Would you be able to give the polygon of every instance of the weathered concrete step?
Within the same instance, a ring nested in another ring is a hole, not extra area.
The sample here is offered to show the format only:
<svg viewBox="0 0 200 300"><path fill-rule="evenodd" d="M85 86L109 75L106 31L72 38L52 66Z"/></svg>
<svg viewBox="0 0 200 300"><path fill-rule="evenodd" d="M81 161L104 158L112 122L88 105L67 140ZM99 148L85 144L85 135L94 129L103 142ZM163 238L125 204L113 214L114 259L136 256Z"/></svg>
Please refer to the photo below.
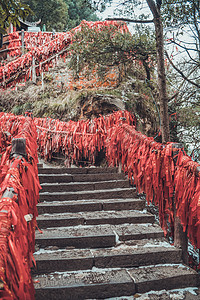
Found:
<svg viewBox="0 0 200 300"><path fill-rule="evenodd" d="M36 298L37 300L44 299L54 300L73 299L102 299L114 297L134 295L136 293L143 293L152 290L158 290L180 288L190 286L198 286L198 276L196 272L183 265L161 265L159 266L145 267L126 269L96 269L89 271L67 272L54 273L43 275L38 275L34 277L35 282Z"/></svg>
<svg viewBox="0 0 200 300"><path fill-rule="evenodd" d="M94 265L94 256L92 253L89 249L74 249L68 250L60 249L56 251L57 250L50 250L40 249L40 250L33 254L36 261L36 268L31 270L33 274L39 274L52 272L59 271L59 272L66 271L84 270L91 269ZM53 247L49 247L52 248L56 248L55 246Z"/></svg>
<svg viewBox="0 0 200 300"><path fill-rule="evenodd" d="M129 181L127 180L111 180L111 181L91 182L84 182L64 183L47 183L41 184L42 190L41 192L61 192L84 191L101 190L108 189L125 188L129 188Z"/></svg>
<svg viewBox="0 0 200 300"><path fill-rule="evenodd" d="M154 224L147 223L145 224L137 224L115 225L101 225L89 226L89 225L69 227L49 228L43 230L43 234L36 232L36 243L40 248L44 248L48 246L57 246L61 248L65 248L71 246L79 248L100 248L111 247L116 244L117 239L124 241L129 240L151 238L159 238L163 237L163 231L159 226Z"/></svg>
<svg viewBox="0 0 200 300"><path fill-rule="evenodd" d="M90 174L107 173L116 173L118 172L118 168L112 167L105 168L97 167L93 167L89 168L39 168L38 171L39 174Z"/></svg>
<svg viewBox="0 0 200 300"><path fill-rule="evenodd" d="M200 298L200 288L196 287L184 287L186 288L167 290L155 291L151 290L150 292L142 293L137 293L133 296L111 297L104 299L105 300L152 300L179 300L177 299L186 300L199 300Z"/></svg>
<svg viewBox="0 0 200 300"><path fill-rule="evenodd" d="M40 183L60 182L92 182L96 181L115 180L121 180L125 179L125 175L122 173L99 173L97 174L72 174L74 175L68 174L40 174L39 177Z"/></svg>
<svg viewBox="0 0 200 300"><path fill-rule="evenodd" d="M39 168L43 168L43 163L37 163L37 167Z"/></svg>
<svg viewBox="0 0 200 300"><path fill-rule="evenodd" d="M87 212L71 213L49 214L42 215L38 216L37 221L39 228L56 227L60 226L64 227L66 226L87 225L111 224L117 224L132 223L136 224L137 223L153 223L155 220L155 216L149 213L144 212L140 211L130 211L124 210L126 211L101 211Z"/></svg>
<svg viewBox="0 0 200 300"><path fill-rule="evenodd" d="M162 242L162 239L157 240L155 245L155 239L151 239L147 240L145 239L143 240L135 240L135 245L130 246L125 244L121 244L117 247L102 249L92 249L91 252L94 257L94 266L98 268L110 268L137 267L141 266L162 264L171 263L181 263L181 250L169 245L167 242Z"/></svg>
<svg viewBox="0 0 200 300"><path fill-rule="evenodd" d="M39 175L39 178L40 184L44 183L61 182L65 182L65 183L69 182L73 182L73 176L70 174L42 174L44 175Z"/></svg>
<svg viewBox="0 0 200 300"><path fill-rule="evenodd" d="M36 244L41 248L49 246L57 246L61 248L71 247L71 246L79 248L92 248L111 247L115 245L116 241L116 236L112 229L109 225L100 225L96 226L84 226L70 227L48 228L43 230L43 234L36 232Z"/></svg>
<svg viewBox="0 0 200 300"><path fill-rule="evenodd" d="M105 173L89 174L82 175L78 175L78 174L73 175L73 180L76 181L98 181L115 180L120 180L126 179L126 175L125 177L124 173L108 173L109 172Z"/></svg>
<svg viewBox="0 0 200 300"><path fill-rule="evenodd" d="M135 267L147 265L153 265L167 263L181 263L181 250L171 246L162 246L163 243L159 242L161 243L154 247L155 244L151 243L144 244L143 246L128 246L124 244L117 247L105 249L97 249L91 250L87 249L55 250L47 250L41 249L33 255L35 256L36 262L37 267L33 272L39 274L58 271L63 271L88 270L94 267L101 268L112 268Z"/></svg>
<svg viewBox="0 0 200 300"><path fill-rule="evenodd" d="M142 267L129 269L128 271L130 275L134 280L136 287L137 293L144 293L153 290L161 290L165 289L166 290L198 286L199 284L199 276L197 272L187 266L180 264L169 264L165 265L161 265Z"/></svg>
<svg viewBox="0 0 200 300"><path fill-rule="evenodd" d="M96 271L84 271L76 273L54 273L44 276L43 275L34 277L34 280L39 283L35 283L36 300L42 300L46 299L51 300L61 300L68 299L72 300L87 299L102 299L114 296L131 295L135 294L135 285L132 279L126 270L98 270Z"/></svg>
<svg viewBox="0 0 200 300"><path fill-rule="evenodd" d="M77 200L98 199L105 199L124 198L128 198L133 197L133 198L137 197L137 193L135 188L115 188L117 189L112 189L89 191L68 192L63 192L48 193L48 192L40 194L40 201L58 201Z"/></svg>
<svg viewBox="0 0 200 300"><path fill-rule="evenodd" d="M118 210L143 210L145 205L145 201L140 199L126 198L124 199L116 199L88 200L63 201L44 202L40 203L37 205L38 211L39 214L50 213L59 213L72 212L87 211Z"/></svg>
<svg viewBox="0 0 200 300"><path fill-rule="evenodd" d="M117 225L115 226L111 225L113 229L121 241L136 240L156 238L161 238L164 236L163 231L157 224L146 223L144 224L129 224Z"/></svg>

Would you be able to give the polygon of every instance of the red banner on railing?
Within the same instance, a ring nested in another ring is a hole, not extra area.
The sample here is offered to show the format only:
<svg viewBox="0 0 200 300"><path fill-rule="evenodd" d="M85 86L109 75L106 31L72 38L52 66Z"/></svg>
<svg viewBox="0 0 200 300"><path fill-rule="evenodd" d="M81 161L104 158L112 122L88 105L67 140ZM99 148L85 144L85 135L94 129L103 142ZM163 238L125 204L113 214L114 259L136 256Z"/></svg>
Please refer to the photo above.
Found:
<svg viewBox="0 0 200 300"><path fill-rule="evenodd" d="M174 219L174 209L176 205L177 215L180 219L184 230L188 229L188 236L193 245L200 248L200 236L199 232L200 228L200 178L196 170L199 165L193 161L182 149L177 149L173 143L163 144L155 142L153 138L150 138L136 131L132 125L135 124L134 117L126 111L123 112L117 112L108 116L97 118L91 121L83 121L63 123L58 120L46 119L35 119L35 123L38 131L38 143L40 154L46 159L51 159L53 153L59 152L64 154L68 163L78 163L80 160L87 159L94 164L96 156L100 150L106 151L106 156L110 165L117 166L122 162L122 168L132 181L136 184L138 192L146 194L147 203L152 202L159 207L159 214L160 224L166 235L168 230L168 221L171 227L171 232L173 235ZM178 154L178 159L176 163L174 162Z"/></svg>
<svg viewBox="0 0 200 300"><path fill-rule="evenodd" d="M40 188L37 170L37 156L36 129L32 119L28 117L18 117L11 114L0 113L1 135L1 153L2 155L0 167L1 172L0 185L0 274L0 278L4 288L0 290L0 299L25 299L30 300L34 299L34 289L31 274L32 261L34 261L33 254L35 247L35 231L37 212L36 206L38 202ZM11 144L15 140L25 142L25 148L23 153L11 152L13 150Z"/></svg>

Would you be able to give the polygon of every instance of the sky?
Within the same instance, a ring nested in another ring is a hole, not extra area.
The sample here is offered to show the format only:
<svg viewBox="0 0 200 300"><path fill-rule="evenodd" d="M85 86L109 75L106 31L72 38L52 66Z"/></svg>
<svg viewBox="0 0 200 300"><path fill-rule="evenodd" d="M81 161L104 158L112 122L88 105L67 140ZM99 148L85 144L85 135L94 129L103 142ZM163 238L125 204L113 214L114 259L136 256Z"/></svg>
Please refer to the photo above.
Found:
<svg viewBox="0 0 200 300"><path fill-rule="evenodd" d="M104 20L107 17L115 17L113 16L120 17L124 17L126 16L118 15L114 15L114 10L119 7L121 7L120 5L121 1L117 0L113 0L111 4L112 5L107 5L107 6L104 12L99 14ZM149 13L150 13L150 11L147 4L145 0L143 0L142 3L141 8L139 9L135 9L135 16L139 16L139 14L144 13L144 14Z"/></svg>
<svg viewBox="0 0 200 300"><path fill-rule="evenodd" d="M129 17L126 15L121 14L116 15L114 14L114 10L118 7L120 7L120 3L123 1L117 0L113 0L111 4L112 5L108 5L103 13L99 13L99 16L104 20L109 17ZM134 19L138 19L139 15L142 14L149 15L149 19L152 19L153 17L148 6L146 2L146 0L141 0L142 4L141 5L139 10L139 8L135 8L134 15L135 13ZM180 48L179 50L181 51L177 52L177 47L173 45L169 46L165 45L169 51L169 55L173 54L174 59L180 59L187 53L183 52L183 54ZM192 41L191 38L187 32L186 28L185 27L185 32L181 39L184 41L188 41L188 40ZM164 34L166 34L167 38L172 38L173 36L173 32L171 32L164 30ZM133 23L129 23L128 27L131 33L132 31L133 33L135 24ZM152 25L147 25L152 26L153 31L154 29L154 25L152 22Z"/></svg>
<svg viewBox="0 0 200 300"><path fill-rule="evenodd" d="M123 7L121 5L121 1L117 0L113 0L111 4L107 6L104 12L97 14L104 20L110 17L122 17L127 18L125 17L132 19L130 18L138 19L140 14L144 14L146 15L150 14L148 18L152 19L152 16L148 6L146 3L146 0L143 0L140 9L136 8L135 7L134 16L131 17L127 15L123 14L115 14L115 9ZM131 32L135 31L134 30L135 23L130 23L128 24L127 24L130 31ZM153 28L153 24L152 22L152 26Z"/></svg>

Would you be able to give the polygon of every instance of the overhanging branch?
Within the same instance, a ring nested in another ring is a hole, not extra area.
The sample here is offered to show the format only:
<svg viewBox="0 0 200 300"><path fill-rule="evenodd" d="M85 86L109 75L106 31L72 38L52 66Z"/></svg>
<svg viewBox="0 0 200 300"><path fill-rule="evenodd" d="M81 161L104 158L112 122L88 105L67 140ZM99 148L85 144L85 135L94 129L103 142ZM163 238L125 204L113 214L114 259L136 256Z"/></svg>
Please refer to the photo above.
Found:
<svg viewBox="0 0 200 300"><path fill-rule="evenodd" d="M136 23L153 23L153 19L149 20L136 20L125 18L115 18L117 17L109 18L111 17L104 19L106 20L111 20L111 21L113 20L118 21L122 21Z"/></svg>

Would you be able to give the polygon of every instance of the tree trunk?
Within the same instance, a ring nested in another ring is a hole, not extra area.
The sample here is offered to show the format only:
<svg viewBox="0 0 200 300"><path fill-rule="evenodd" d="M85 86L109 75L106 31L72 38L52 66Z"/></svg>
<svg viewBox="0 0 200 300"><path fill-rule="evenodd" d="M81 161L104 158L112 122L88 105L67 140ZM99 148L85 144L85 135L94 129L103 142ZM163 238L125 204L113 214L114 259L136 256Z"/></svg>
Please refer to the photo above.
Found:
<svg viewBox="0 0 200 300"><path fill-rule="evenodd" d="M146 0L147 3L154 17L154 21L156 37L156 45L157 61L158 83L159 92L160 100L160 114L161 122L162 142L164 143L169 141L170 140L169 133L169 125L168 104L167 88L166 81L165 67L164 52L164 48L163 29L160 11L160 6L156 5L154 1L152 0Z"/></svg>

